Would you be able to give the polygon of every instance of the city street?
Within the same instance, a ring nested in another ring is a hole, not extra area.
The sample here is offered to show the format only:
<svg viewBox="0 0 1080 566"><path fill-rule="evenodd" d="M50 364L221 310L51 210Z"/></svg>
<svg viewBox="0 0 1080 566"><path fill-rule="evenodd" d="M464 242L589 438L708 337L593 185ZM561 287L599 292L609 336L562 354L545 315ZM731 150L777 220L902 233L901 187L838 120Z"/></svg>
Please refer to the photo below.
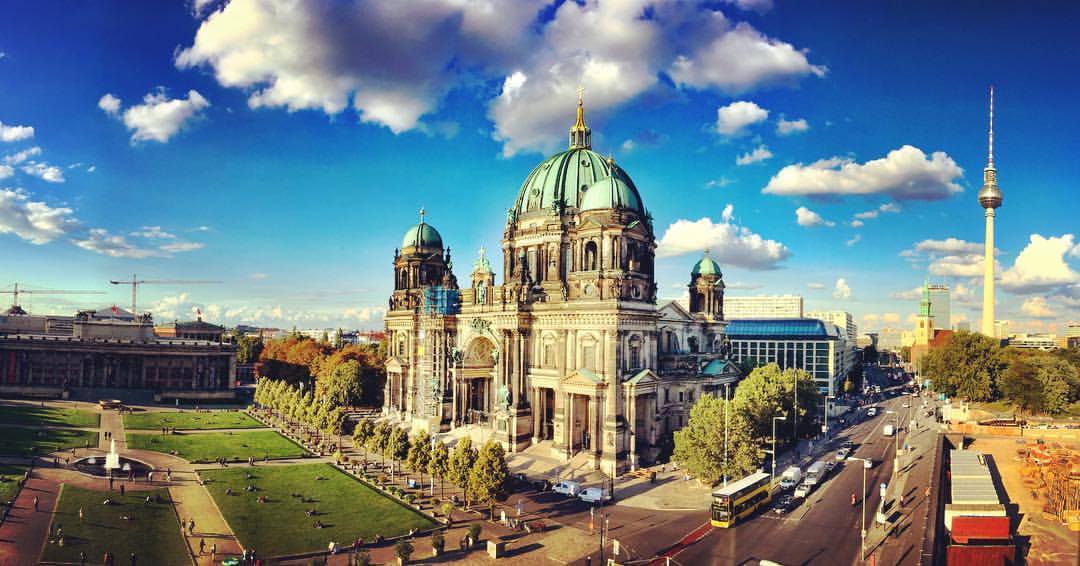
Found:
<svg viewBox="0 0 1080 566"><path fill-rule="evenodd" d="M742 564L752 560L768 559L783 564L849 564L858 563L861 501L854 509L850 503L850 493L860 494L862 488L863 474L860 462L849 461L841 463L826 482L812 493L809 498L785 515L777 515L767 509L732 529L713 529L698 543L677 554L674 559L680 564ZM874 465L866 474L867 497L866 506L866 521L869 530L880 500L879 485L891 481L895 440L882 434L882 426L893 419L892 415L884 415L884 410L896 410L903 416L902 404L910 397L900 396L875 403L880 409L878 415L834 433L834 447L849 439L855 446L854 457L873 459ZM867 378L885 389L888 384L882 372L874 368L867 371ZM904 540L922 535L909 528L904 534ZM830 450L822 457L835 458L835 450ZM872 549L869 538L867 548Z"/></svg>

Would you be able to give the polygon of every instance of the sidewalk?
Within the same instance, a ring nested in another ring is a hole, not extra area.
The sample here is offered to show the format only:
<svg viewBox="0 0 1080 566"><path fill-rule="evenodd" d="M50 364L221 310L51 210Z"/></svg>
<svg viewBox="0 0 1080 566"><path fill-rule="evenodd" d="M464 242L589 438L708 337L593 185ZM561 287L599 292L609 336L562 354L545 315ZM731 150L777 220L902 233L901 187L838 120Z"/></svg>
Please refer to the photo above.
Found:
<svg viewBox="0 0 1080 566"><path fill-rule="evenodd" d="M195 484L169 486L169 492L179 519L186 522L191 518L195 519L194 533L189 536L184 528L186 542L192 555L196 557L196 563L200 565L213 565L209 552L212 545L216 544L218 561L226 556L240 556L242 552L241 546L210 495L203 486ZM205 540L206 554L199 555L200 540Z"/></svg>
<svg viewBox="0 0 1080 566"><path fill-rule="evenodd" d="M56 482L40 477L36 472L32 472L31 477L20 491L15 503L0 530L0 564L9 565L32 565L37 563L47 538L60 487ZM39 499L37 512L34 509L33 500L35 496Z"/></svg>

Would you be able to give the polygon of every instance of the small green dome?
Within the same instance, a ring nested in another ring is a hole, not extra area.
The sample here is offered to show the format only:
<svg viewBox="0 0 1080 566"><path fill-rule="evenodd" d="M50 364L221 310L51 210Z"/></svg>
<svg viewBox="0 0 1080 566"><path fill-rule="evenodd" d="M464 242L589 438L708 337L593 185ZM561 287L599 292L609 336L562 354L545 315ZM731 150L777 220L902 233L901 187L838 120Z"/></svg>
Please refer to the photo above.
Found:
<svg viewBox="0 0 1080 566"><path fill-rule="evenodd" d="M402 240L402 248L416 247L433 248L442 249L443 247L441 236L435 228L424 222L422 222L408 229Z"/></svg>
<svg viewBox="0 0 1080 566"><path fill-rule="evenodd" d="M626 173L600 154L585 147L574 147L547 158L532 170L520 188L512 210L518 216L539 211L550 212L560 200L565 208L581 208L588 189L599 181L614 177L624 185L621 191L629 194L623 207L630 207L630 199L635 203L633 208L640 211L644 209L635 186ZM613 192L609 186L608 193Z"/></svg>
<svg viewBox="0 0 1080 566"><path fill-rule="evenodd" d="M588 187L582 199L579 207L580 211L604 209L628 209L644 214L644 210L638 193L632 182L621 169L612 164L613 175L597 181Z"/></svg>
<svg viewBox="0 0 1080 566"><path fill-rule="evenodd" d="M694 265L691 274L692 276L705 275L714 275L718 277L722 277L722 273L719 265L709 255L707 251L706 251L702 258Z"/></svg>

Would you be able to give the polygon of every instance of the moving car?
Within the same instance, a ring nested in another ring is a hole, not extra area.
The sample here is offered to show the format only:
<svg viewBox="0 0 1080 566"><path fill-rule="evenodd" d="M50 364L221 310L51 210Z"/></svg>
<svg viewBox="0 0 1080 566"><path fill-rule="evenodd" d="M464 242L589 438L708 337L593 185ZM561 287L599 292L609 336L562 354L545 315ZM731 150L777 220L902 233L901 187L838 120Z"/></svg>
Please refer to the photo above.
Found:
<svg viewBox="0 0 1080 566"><path fill-rule="evenodd" d="M842 448L837 451L836 456L836 461L845 461L849 454L849 450L845 448Z"/></svg>
<svg viewBox="0 0 1080 566"><path fill-rule="evenodd" d="M773 504L773 512L777 514L783 514L791 510L794 506L794 500L791 495L786 495L786 494L779 497Z"/></svg>
<svg viewBox="0 0 1080 566"><path fill-rule="evenodd" d="M573 497L579 496L583 488L579 482L568 480L562 480L552 487L553 492Z"/></svg>
<svg viewBox="0 0 1080 566"><path fill-rule="evenodd" d="M597 503L611 500L611 496L609 492L607 492L601 488L595 487L590 487L581 492L579 496L578 496L582 501L592 503Z"/></svg>

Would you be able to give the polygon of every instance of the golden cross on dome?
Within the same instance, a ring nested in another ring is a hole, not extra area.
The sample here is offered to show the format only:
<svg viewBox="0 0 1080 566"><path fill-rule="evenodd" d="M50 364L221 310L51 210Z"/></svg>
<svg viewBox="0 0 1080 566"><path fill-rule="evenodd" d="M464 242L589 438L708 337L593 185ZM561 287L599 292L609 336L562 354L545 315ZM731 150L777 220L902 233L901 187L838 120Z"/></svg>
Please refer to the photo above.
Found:
<svg viewBox="0 0 1080 566"><path fill-rule="evenodd" d="M425 210L422 206L419 211L420 217L420 222L424 224L425 218Z"/></svg>
<svg viewBox="0 0 1080 566"><path fill-rule="evenodd" d="M579 104L580 106L583 102L583 95L585 90L583 86L579 84L578 88L577 86L577 91L579 99Z"/></svg>

